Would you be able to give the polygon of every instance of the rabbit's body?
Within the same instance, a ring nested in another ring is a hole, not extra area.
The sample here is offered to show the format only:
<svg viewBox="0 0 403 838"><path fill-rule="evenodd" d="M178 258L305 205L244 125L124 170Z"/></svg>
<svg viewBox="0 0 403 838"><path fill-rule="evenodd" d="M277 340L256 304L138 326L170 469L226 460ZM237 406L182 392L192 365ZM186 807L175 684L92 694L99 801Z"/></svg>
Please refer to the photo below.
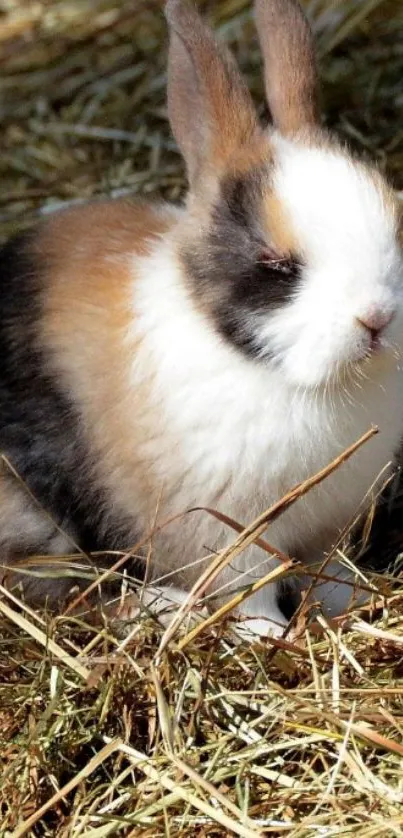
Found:
<svg viewBox="0 0 403 838"><path fill-rule="evenodd" d="M70 553L72 540L86 550L126 550L158 524L192 507L212 507L246 525L297 483L319 470L375 423L381 432L319 487L309 493L271 526L267 539L280 550L309 562L318 561L358 510L371 486L389 468L402 431L403 399L398 358L402 346L403 310L401 255L396 238L397 212L393 195L377 173L357 163L315 129L287 138L275 131L263 132L252 119L244 90L231 87L237 107L222 100L219 119L234 119L200 179L200 161L187 148L189 125L178 121L178 102L171 102L174 126L185 150L193 188L185 209L119 201L103 202L55 215L34 233L6 246L2 258L0 345L5 362L0 373L0 446L43 510L4 465L0 477L0 547L9 561L24 553ZM149 576L157 580L175 571L168 581L186 590L205 566L199 562L228 544L230 530L206 511L194 511L170 523L153 537ZM259 547L252 547L218 578L216 587L225 593L266 573L271 562ZM252 617L282 622L273 585L243 604ZM351 589L340 585L324 604L334 614L346 604ZM61 593L41 579L32 586L33 594ZM180 84L190 75L184 67Z"/></svg>

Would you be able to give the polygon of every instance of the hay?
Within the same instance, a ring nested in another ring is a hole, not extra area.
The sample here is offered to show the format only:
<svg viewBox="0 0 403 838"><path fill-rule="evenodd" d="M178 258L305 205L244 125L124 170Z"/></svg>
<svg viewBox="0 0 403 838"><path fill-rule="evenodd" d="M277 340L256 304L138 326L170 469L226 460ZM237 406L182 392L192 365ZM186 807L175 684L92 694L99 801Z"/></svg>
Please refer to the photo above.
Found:
<svg viewBox="0 0 403 838"><path fill-rule="evenodd" d="M105 619L97 628L69 615L55 619L32 611L3 592L0 602L0 835L102 838L106 836L259 836L403 836L402 584L385 576L391 598L377 603L377 613L361 613L333 626L307 627L301 614L298 639L235 646L230 620L216 623L195 637L184 624L158 657L165 630L149 616L129 624L129 631ZM0 109L2 125L0 165L0 239L28 226L57 207L100 195L155 194L177 201L184 189L184 171L165 120L165 30L160 3L140 0L0 0ZM386 171L398 191L403 191L403 125L402 121L403 9L400 0L311 0L307 4L317 34L327 122ZM264 115L260 59L247 0L219 0L208 5L221 36L231 44L246 75L259 110ZM398 494L392 525L384 511L373 550L399 565L401 499Z"/></svg>

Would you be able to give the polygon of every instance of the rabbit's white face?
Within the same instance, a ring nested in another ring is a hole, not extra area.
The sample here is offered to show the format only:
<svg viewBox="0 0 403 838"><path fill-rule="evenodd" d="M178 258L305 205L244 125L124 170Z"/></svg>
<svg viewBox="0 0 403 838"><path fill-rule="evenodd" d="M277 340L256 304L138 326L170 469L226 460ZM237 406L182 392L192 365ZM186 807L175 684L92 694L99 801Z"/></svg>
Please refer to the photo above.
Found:
<svg viewBox="0 0 403 838"><path fill-rule="evenodd" d="M357 163L336 148L311 146L274 135L275 161L274 190L300 265L299 276L290 292L288 301L266 316L261 317L257 338L261 356L280 367L290 383L313 388L339 377L344 381L349 372L353 376L362 368L368 374L385 364L398 364L403 344L403 261L397 235L397 214L392 195L378 174Z"/></svg>

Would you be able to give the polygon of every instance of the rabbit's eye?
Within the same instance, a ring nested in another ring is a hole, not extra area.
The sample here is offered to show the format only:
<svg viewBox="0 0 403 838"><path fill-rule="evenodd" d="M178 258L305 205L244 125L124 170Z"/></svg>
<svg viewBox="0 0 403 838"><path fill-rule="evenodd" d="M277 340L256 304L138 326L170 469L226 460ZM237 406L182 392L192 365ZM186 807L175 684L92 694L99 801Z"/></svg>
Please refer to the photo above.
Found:
<svg viewBox="0 0 403 838"><path fill-rule="evenodd" d="M264 265L268 270L284 274L290 277L299 276L301 268L301 265L299 261L289 256L285 257L278 254L269 248L265 248L260 252L258 261L260 265Z"/></svg>

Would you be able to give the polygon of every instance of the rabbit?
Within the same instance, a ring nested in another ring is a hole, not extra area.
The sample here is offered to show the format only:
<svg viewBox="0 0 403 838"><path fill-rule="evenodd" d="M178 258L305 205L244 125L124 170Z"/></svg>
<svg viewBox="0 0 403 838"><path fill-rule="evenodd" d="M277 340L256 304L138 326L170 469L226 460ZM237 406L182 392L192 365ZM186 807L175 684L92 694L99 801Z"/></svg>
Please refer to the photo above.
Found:
<svg viewBox="0 0 403 838"><path fill-rule="evenodd" d="M321 125L313 35L297 0L257 0L255 6L271 123L262 126L233 57L187 0L167 0L165 11L169 29L168 112L172 130L187 169L188 191L182 206L124 199L102 200L56 212L37 226L9 241L1 250L0 385L0 547L3 565L14 569L28 599L61 607L75 580L41 572L31 577L23 572L25 557L41 554L56 557L76 552L126 551L155 528L147 555L147 578L178 605L212 558L231 542L231 530L201 507L213 507L245 525L293 486L318 471L375 424L380 432L319 486L297 502L271 525L267 538L278 549L308 565L320 564L350 520L370 503L375 482L391 470L403 427L403 391L399 364L403 345L403 261L398 239L399 212L395 194L377 168L358 159ZM280 605L281 587L273 582L246 599L236 616L254 635L281 635L288 621ZM242 552L219 576L210 591L219 603L270 571L277 562L255 545ZM318 583L313 595L330 618L342 612L351 599L353 577L335 561L326 571L339 581Z"/></svg>

